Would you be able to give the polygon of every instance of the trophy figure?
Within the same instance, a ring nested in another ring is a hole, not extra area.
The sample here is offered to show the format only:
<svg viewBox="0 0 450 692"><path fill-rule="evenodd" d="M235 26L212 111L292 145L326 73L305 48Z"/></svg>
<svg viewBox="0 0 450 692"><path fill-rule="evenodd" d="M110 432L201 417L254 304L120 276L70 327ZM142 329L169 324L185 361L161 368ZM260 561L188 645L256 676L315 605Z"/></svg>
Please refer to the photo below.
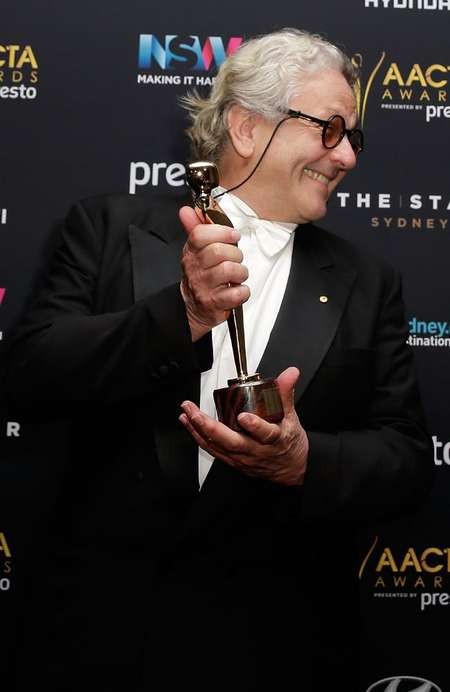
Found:
<svg viewBox="0 0 450 692"><path fill-rule="evenodd" d="M231 310L228 320L229 331L237 374L236 378L228 380L228 387L214 390L214 399L219 420L235 431L241 431L237 418L241 412L253 413L270 422L279 422L283 417L283 407L275 380L261 377L259 373L249 375L247 368L243 311L242 305ZM187 165L186 180L192 192L195 210L201 223L210 223L233 227L230 220L211 196L211 191L220 184L217 166L210 162L196 162Z"/></svg>

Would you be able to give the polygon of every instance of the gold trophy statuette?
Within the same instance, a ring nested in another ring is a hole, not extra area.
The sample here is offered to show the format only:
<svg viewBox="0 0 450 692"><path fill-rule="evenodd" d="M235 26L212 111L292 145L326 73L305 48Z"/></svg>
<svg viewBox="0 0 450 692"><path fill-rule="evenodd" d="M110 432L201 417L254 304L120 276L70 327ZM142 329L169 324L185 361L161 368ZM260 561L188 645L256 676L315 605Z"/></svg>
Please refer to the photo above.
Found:
<svg viewBox="0 0 450 692"><path fill-rule="evenodd" d="M214 390L214 399L219 420L235 431L242 431L236 419L241 412L253 413L270 422L279 422L283 417L283 409L277 384L274 379L264 378L258 373L249 375L247 368L243 311L242 305L231 310L228 320L229 331L237 374L237 378L228 380L228 387ZM186 172L186 180L192 192L195 210L201 223L217 224L234 227L230 220L211 196L211 191L219 185L218 169L214 163L202 161L188 164Z"/></svg>

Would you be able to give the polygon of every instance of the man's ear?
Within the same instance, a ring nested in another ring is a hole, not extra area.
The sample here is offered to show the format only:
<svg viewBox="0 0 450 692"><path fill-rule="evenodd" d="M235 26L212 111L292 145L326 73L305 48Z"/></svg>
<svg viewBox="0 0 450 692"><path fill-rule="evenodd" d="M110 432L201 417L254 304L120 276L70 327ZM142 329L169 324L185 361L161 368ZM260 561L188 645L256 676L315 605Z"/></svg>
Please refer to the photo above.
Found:
<svg viewBox="0 0 450 692"><path fill-rule="evenodd" d="M229 108L227 116L228 128L228 133L231 144L238 155L244 158L250 158L254 153L256 144L255 135L255 127L257 123L258 117L239 105L235 104Z"/></svg>

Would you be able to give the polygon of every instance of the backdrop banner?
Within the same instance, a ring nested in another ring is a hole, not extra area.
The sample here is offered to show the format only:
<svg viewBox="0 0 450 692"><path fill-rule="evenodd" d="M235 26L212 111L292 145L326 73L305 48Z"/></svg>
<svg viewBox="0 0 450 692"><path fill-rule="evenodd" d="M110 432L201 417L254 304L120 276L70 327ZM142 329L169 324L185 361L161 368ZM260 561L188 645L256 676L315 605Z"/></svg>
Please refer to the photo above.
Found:
<svg viewBox="0 0 450 692"><path fill-rule="evenodd" d="M447 266L450 248L448 164L449 150L450 0L318 0L313 3L279 0L273 4L227 2L223 5L197 5L171 0L162 8L153 2L100 0L57 3L50 0L3 0L0 33L0 112L2 139L0 206L0 345L4 347L28 302L54 242L54 230L76 199L114 191L151 197L181 193L188 147L183 133L187 120L177 100L189 89L209 90L218 66L246 38L287 26L318 32L344 49L360 68L357 94L366 147L355 170L347 177L330 202L328 214L320 224L387 260L401 270L409 325L409 346L414 351L429 428L434 440L437 483L428 505L412 518L361 531L359 575L364 626L363 649L364 686L361 692L395 690L450 690L446 630L450 609L450 428L448 394L450 390L450 277ZM24 550L48 514L62 474L64 431L47 423L40 425L14 419L2 403L0 421L0 679L5 690L21 599ZM330 561L326 584L331 593L342 565ZM33 566L38 575L46 572L45 560ZM336 681L336 689L345 689L345 681Z"/></svg>

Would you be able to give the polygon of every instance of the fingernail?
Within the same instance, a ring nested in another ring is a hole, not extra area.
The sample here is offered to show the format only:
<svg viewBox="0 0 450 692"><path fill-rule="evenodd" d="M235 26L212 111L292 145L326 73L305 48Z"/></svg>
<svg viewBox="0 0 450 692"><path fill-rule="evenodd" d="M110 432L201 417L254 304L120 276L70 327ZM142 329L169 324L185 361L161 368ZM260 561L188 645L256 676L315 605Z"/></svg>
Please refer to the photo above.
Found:
<svg viewBox="0 0 450 692"><path fill-rule="evenodd" d="M249 414L245 413L241 413L238 417L238 421L247 425L251 425L253 424L253 420L251 416Z"/></svg>
<svg viewBox="0 0 450 692"><path fill-rule="evenodd" d="M233 241L236 242L241 238L241 235L239 231L235 230L233 230L231 234Z"/></svg>
<svg viewBox="0 0 450 692"><path fill-rule="evenodd" d="M181 405L182 410L188 415L191 413L191 405L189 401L184 401Z"/></svg>

